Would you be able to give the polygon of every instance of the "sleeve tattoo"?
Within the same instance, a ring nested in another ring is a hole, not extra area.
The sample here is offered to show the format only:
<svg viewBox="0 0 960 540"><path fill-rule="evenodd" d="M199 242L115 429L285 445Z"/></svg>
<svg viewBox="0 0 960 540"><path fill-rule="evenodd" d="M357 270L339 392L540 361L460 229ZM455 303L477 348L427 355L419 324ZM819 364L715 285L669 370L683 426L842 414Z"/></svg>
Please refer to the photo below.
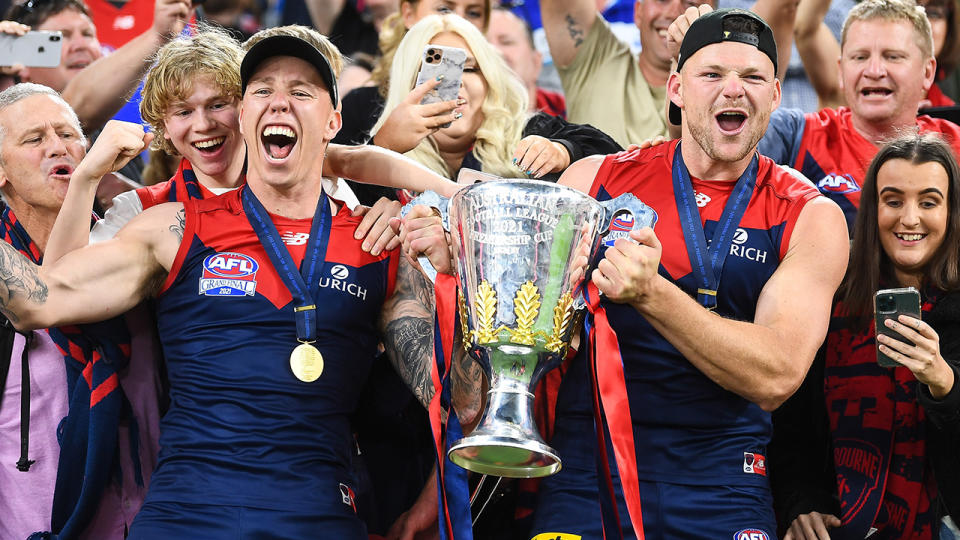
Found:
<svg viewBox="0 0 960 540"><path fill-rule="evenodd" d="M386 303L381 323L384 345L389 358L396 371L425 407L429 405L434 393L431 375L433 344L433 316L435 305L430 282L418 271L404 260L400 261L394 294Z"/></svg>
<svg viewBox="0 0 960 540"><path fill-rule="evenodd" d="M0 241L0 310L13 322L20 320L12 310L15 304L26 300L41 304L46 302L48 294L48 286L39 278L38 267L31 262L8 243Z"/></svg>

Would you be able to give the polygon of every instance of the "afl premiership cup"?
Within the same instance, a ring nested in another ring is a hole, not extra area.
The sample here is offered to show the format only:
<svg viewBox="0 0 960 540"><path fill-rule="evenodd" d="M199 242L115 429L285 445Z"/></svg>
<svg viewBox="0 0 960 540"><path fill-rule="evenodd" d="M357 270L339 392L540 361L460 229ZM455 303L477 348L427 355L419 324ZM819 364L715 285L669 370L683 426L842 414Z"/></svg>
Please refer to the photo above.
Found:
<svg viewBox="0 0 960 540"><path fill-rule="evenodd" d="M534 389L546 372L558 366L564 360L571 338L575 308L583 305L580 288L588 277L589 266L601 245L628 235L630 230L655 225L657 214L630 193L602 203L574 189L542 181L508 179L475 184L457 192L447 206L449 225L456 247L459 284L459 314L466 352L481 365L489 380L489 389L484 412L478 427L468 436L454 443L448 454L453 463L478 473L520 478L542 477L560 471L561 459L541 438L533 417Z"/></svg>

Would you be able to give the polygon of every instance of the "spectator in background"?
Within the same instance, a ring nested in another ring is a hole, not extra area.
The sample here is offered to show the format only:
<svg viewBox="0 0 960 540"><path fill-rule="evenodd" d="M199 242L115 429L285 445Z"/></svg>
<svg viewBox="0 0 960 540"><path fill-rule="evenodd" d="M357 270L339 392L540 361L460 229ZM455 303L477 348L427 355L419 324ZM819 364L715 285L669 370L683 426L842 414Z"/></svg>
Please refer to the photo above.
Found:
<svg viewBox="0 0 960 540"><path fill-rule="evenodd" d="M846 275L838 291L827 339L800 390L775 414L775 429L768 462L780 529L786 532L785 540L815 540L819 538L868 538L874 528L876 538L923 540L938 538L941 516L960 517L960 332L960 174L951 147L933 133L897 138L879 150L867 172ZM922 318L903 315L887 324L906 344L876 334L872 318L874 293L879 289L910 286L922 292ZM876 342L899 366L890 368L877 365Z"/></svg>
<svg viewBox="0 0 960 540"><path fill-rule="evenodd" d="M820 108L848 106L847 96L840 82L839 69L836 59L841 56L841 46L822 21L829 7L829 0L804 0L798 9L795 26L796 44L805 65L810 66L809 78L819 97ZM960 42L958 34L956 0L922 0L916 3L924 8L932 38L932 49L936 64L935 78L920 103L921 108L953 105L953 100L944 95L936 83L953 70L960 55ZM887 36L875 35L876 39L882 40Z"/></svg>
<svg viewBox="0 0 960 540"><path fill-rule="evenodd" d="M282 13L279 23L285 25L296 24L314 27L332 41L345 56L352 56L358 52L376 56L378 52L378 36L387 18L398 10L399 4L398 0L299 0L282 2Z"/></svg>
<svg viewBox="0 0 960 540"><path fill-rule="evenodd" d="M543 56L535 47L532 34L528 24L508 9L497 7L492 10L490 27L485 36L502 55L510 68L516 73L528 91L531 111L541 111L554 116L566 118L565 102L562 94L538 87L537 82L543 67Z"/></svg>

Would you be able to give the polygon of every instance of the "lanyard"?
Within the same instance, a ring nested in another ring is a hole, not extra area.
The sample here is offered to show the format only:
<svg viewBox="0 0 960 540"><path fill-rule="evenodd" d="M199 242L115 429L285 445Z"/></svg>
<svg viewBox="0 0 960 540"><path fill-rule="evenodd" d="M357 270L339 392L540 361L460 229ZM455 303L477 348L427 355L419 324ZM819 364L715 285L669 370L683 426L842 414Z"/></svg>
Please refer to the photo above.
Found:
<svg viewBox="0 0 960 540"><path fill-rule="evenodd" d="M754 189L759 161L756 153L747 168L738 180L725 206L709 246L706 241L689 173L682 159L680 143L675 150L672 172L673 184L677 207L688 255L697 284L697 301L710 310L715 310L717 303L717 292L724 261L729 253L735 231L748 205Z"/></svg>
<svg viewBox="0 0 960 540"><path fill-rule="evenodd" d="M298 342L308 343L316 340L317 330L314 296L308 283L319 286L318 274L323 265L328 244L330 228L330 209L326 194L322 191L313 219L309 239L301 269L298 269L267 212L251 190L245 185L242 194L242 201L247 218L269 257L274 268L293 297Z"/></svg>

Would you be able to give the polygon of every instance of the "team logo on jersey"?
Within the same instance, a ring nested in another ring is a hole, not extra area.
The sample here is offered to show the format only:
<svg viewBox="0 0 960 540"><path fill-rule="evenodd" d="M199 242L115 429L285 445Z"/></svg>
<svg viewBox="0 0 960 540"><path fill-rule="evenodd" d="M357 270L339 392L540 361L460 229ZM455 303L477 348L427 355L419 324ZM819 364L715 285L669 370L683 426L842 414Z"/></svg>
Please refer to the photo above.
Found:
<svg viewBox="0 0 960 540"><path fill-rule="evenodd" d="M365 301L367 294L367 289L359 285L350 279L350 271L348 267L340 264L333 266L330 270L330 275L321 277L318 284L322 288L329 288L345 292L355 297Z"/></svg>
<svg viewBox="0 0 960 540"><path fill-rule="evenodd" d="M769 540L769 535L765 532L763 530L750 528L752 529L744 529L737 532L733 535L734 540Z"/></svg>
<svg viewBox="0 0 960 540"><path fill-rule="evenodd" d="M202 275L199 281L199 294L207 296L250 296L254 295L256 287L255 277L259 267L258 263L252 258L243 254L228 252L226 253L216 253L204 258Z"/></svg>
<svg viewBox="0 0 960 540"><path fill-rule="evenodd" d="M309 238L309 233L286 231L281 235L281 239L285 245L297 246L306 244Z"/></svg>
<svg viewBox="0 0 960 540"><path fill-rule="evenodd" d="M757 453L744 452L743 473L756 474L763 476L767 475L766 469L765 456Z"/></svg>
<svg viewBox="0 0 960 540"><path fill-rule="evenodd" d="M861 191L861 188L854 178L849 174L828 174L818 182L818 187L820 191L832 193L843 194Z"/></svg>
<svg viewBox="0 0 960 540"><path fill-rule="evenodd" d="M612 247L617 239L624 238L628 239L630 230L634 227L634 219L631 213L622 213L614 217L609 227L608 233L603 237L603 246Z"/></svg>
<svg viewBox="0 0 960 540"><path fill-rule="evenodd" d="M699 208L705 207L712 199L708 195L694 191L695 197L695 202Z"/></svg>
<svg viewBox="0 0 960 540"><path fill-rule="evenodd" d="M357 510L355 503L355 495L354 491L350 487L343 483L339 483L339 487L343 503L351 507L356 514Z"/></svg>
<svg viewBox="0 0 960 540"><path fill-rule="evenodd" d="M122 15L116 17L113 23L113 29L118 30L128 30L134 27L135 23L135 19L133 15Z"/></svg>
<svg viewBox="0 0 960 540"><path fill-rule="evenodd" d="M542 533L537 535L532 538L532 540L580 540L583 538L579 535L564 533L548 532L550 533Z"/></svg>

